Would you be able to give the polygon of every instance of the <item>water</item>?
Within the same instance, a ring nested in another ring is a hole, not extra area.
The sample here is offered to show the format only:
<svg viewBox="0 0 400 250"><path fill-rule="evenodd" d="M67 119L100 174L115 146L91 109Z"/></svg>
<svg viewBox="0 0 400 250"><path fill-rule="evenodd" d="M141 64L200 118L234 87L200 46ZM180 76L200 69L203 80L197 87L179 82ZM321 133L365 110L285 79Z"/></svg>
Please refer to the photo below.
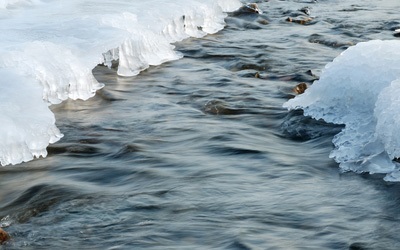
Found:
<svg viewBox="0 0 400 250"><path fill-rule="evenodd" d="M184 55L183 59L152 67L135 77L118 77L115 70L100 66L94 69L95 77L106 86L88 101L67 101L51 107L57 118L57 126L64 134L64 138L48 148L49 154L47 158L0 169L0 224L12 235L12 240L1 248L7 249L294 249L399 249L400 243L397 234L400 228L400 185L383 181L381 175L340 173L337 163L327 157L332 149L332 138L342 128L302 117L300 112L288 112L281 105L295 94L291 90L300 82L311 83L316 77L309 74L309 70L317 76L322 68L351 44L372 39L396 39L392 34L400 25L397 11L400 4L395 0L370 1L258 1L262 14L231 14L226 20L227 26L222 32L199 39L189 39L175 45ZM297 19L302 7L309 7L314 18L307 26L285 21L288 16Z"/></svg>

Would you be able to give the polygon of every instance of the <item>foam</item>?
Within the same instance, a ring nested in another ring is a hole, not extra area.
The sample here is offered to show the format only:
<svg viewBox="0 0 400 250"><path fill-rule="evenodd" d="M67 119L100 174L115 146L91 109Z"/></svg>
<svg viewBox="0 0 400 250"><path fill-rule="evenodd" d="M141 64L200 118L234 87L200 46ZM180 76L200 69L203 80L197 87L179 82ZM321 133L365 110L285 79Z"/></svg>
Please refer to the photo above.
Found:
<svg viewBox="0 0 400 250"><path fill-rule="evenodd" d="M158 65L167 61L180 59L182 55L174 50L173 43L191 37L200 37L217 32L224 27L225 12L234 10L242 6L238 0L149 0L145 1L131 0L5 0L0 1L0 86L2 98L0 113L2 124L0 131L0 160L2 165L15 164L41 156L45 157L47 144L55 142L63 136L55 125L54 115L50 111L47 105L59 103L68 98L85 100L93 96L97 90L104 86L93 77L91 70L98 64L104 64L111 67L112 61L119 60L118 74L124 76L132 76L153 65Z"/></svg>
<svg viewBox="0 0 400 250"><path fill-rule="evenodd" d="M361 43L349 48L327 65L322 72L320 79L302 94L284 104L287 109L303 109L305 115L331 123L344 124L345 128L333 138L335 148L329 156L339 163L342 170L349 171L387 174L385 180L400 181L399 166L393 159L400 157L400 112L400 102L398 98L400 91L400 67L399 63L400 53L400 42L396 40L392 41L375 40Z"/></svg>

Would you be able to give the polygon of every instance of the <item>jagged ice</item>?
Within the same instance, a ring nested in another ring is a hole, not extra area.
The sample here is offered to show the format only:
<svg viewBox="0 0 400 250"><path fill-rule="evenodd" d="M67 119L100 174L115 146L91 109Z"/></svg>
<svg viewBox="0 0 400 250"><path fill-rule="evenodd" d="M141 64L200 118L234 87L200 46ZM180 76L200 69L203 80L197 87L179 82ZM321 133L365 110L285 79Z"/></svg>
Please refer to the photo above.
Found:
<svg viewBox="0 0 400 250"><path fill-rule="evenodd" d="M200 37L221 30L224 26L225 12L233 11L242 5L238 0L149 0L143 1L129 0L0 0L0 118L1 122L0 135L0 165L17 164L41 156L47 156L46 147L60 139L62 135L55 125L54 114L49 110L49 105L59 103L68 98L85 100L93 96L97 90L104 86L92 76L92 69L99 64L111 65L112 60L119 60L118 74L124 76L133 76L152 65L158 65L164 62L181 58L181 54L174 50L172 43L191 37Z"/></svg>
<svg viewBox="0 0 400 250"><path fill-rule="evenodd" d="M383 41L379 40L360 43L349 48L327 65L321 74L320 79L302 94L284 104L287 109L303 109L305 115L331 123L345 125L344 129L334 137L333 141L335 148L329 156L339 163L342 170L347 171L378 173L386 174L385 180L392 181L400 181L400 165L393 159L400 158L400 66L399 62L400 54L400 41L396 40Z"/></svg>

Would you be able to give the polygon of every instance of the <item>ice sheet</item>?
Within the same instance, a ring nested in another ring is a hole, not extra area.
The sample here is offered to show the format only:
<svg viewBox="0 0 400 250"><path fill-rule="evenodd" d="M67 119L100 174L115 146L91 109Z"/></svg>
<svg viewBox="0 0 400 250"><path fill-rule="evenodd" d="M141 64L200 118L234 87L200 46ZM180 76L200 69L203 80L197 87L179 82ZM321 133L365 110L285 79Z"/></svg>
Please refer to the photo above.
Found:
<svg viewBox="0 0 400 250"><path fill-rule="evenodd" d="M118 75L133 76L152 65L158 65L164 62L181 58L181 54L175 51L172 43L182 40L191 36L198 37L221 30L224 26L225 11L234 11L242 5L238 0L148 0L144 1L128 0L0 0L0 80L1 98L0 113L2 124L0 131L0 157L2 165L15 164L40 156L46 156L46 147L63 136L55 126L54 116L48 108L49 104L59 103L68 98L86 100L95 94L103 85L94 78L91 71L97 64L111 65L111 60L119 60Z"/></svg>

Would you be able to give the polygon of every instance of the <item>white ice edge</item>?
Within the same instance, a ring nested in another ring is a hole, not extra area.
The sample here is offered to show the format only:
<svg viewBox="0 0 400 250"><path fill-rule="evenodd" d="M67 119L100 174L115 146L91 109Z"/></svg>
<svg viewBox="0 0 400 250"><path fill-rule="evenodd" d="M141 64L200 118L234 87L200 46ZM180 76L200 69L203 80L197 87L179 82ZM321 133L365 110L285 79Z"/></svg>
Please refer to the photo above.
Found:
<svg viewBox="0 0 400 250"><path fill-rule="evenodd" d="M183 56L174 50L172 43L191 37L200 37L217 32L225 26L225 13L239 8L242 4L237 0L152 0L144 1L121 0L117 1L107 0L0 0L0 118L1 122L0 135L0 165L16 164L31 160L35 157L46 157L46 146L57 141L63 136L56 126L54 115L49 109L49 105L59 103L68 98L85 100L93 96L97 90L104 86L92 76L92 69L100 63L110 65L112 60L119 60L118 74L124 76L133 76L152 65L158 65L167 61L179 59Z"/></svg>
<svg viewBox="0 0 400 250"><path fill-rule="evenodd" d="M400 41L396 40L380 41L379 39L367 42L360 43L346 50L325 67L319 79L303 94L286 102L283 106L289 109L303 109L305 115L332 123L345 125L344 129L334 137L333 141L335 148L329 156L340 164L340 168L345 171L380 173L386 174L385 181L400 181L400 165L392 159L400 158Z"/></svg>

